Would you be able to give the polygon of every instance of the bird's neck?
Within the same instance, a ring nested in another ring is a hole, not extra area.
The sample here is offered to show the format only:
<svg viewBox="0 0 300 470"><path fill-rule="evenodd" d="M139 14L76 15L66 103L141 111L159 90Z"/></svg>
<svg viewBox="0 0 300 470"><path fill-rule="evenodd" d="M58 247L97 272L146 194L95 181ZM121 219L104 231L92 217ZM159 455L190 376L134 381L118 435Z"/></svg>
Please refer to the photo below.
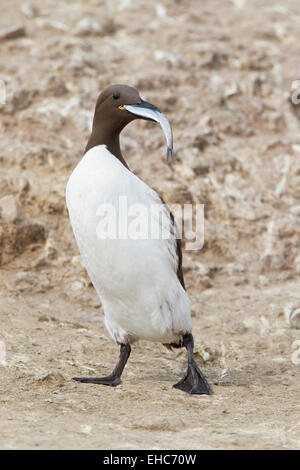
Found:
<svg viewBox="0 0 300 470"><path fill-rule="evenodd" d="M94 123L91 135L89 139L84 153L85 153L93 147L101 145L105 145L110 153L112 153L125 167L129 169L127 164L123 157L120 146L120 133L123 128L111 129L107 129L105 124L98 123L96 124Z"/></svg>

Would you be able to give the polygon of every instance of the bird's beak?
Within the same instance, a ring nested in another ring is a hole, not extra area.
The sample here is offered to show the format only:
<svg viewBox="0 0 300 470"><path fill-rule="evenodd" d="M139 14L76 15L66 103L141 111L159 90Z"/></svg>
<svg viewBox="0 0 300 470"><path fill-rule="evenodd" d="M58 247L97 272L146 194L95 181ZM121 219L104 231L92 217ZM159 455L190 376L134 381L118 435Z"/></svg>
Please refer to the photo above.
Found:
<svg viewBox="0 0 300 470"><path fill-rule="evenodd" d="M141 100L141 102L137 104L131 105L124 105L124 108L131 113L142 119L155 121L159 123L163 130L166 138L167 144L167 152L166 157L169 162L169 158L174 162L173 142L172 129L170 123L165 115L160 112L159 109L147 101Z"/></svg>

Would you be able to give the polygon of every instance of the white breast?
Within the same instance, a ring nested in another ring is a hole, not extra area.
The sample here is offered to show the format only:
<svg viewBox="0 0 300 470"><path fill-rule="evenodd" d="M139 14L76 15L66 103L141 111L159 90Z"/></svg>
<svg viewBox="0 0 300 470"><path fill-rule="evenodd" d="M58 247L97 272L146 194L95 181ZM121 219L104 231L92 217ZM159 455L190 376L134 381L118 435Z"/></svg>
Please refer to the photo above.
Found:
<svg viewBox="0 0 300 470"><path fill-rule="evenodd" d="M140 203L146 208L150 208L151 204L162 204L158 195L131 172L103 146L97 146L87 152L74 170L67 184L66 199L73 231L85 266L102 302L104 308L106 325L113 338L120 343L129 339L146 339L165 343L177 341L182 334L191 331L191 326L189 300L176 275L177 268L176 241L174 237L169 240L104 238L99 219L99 208L108 203L114 208L117 218L124 216L120 207L120 198L126 198L127 207ZM157 219L157 224L168 223L168 213L166 209L162 220Z"/></svg>

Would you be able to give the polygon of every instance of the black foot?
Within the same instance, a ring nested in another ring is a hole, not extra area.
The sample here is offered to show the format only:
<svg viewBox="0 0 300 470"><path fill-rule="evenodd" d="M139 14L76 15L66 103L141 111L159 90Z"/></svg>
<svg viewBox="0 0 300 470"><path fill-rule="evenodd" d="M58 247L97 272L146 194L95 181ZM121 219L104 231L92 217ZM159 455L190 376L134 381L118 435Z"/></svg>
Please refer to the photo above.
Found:
<svg viewBox="0 0 300 470"><path fill-rule="evenodd" d="M213 392L206 379L194 361L193 364L188 366L188 370L186 376L176 384L172 386L190 394L204 394L211 395Z"/></svg>
<svg viewBox="0 0 300 470"><path fill-rule="evenodd" d="M186 375L183 379L172 386L190 394L204 394L211 395L213 392L206 379L197 365L194 359L193 354L194 343L192 334L190 333L183 336L183 344L186 348L188 353L188 367Z"/></svg>
<svg viewBox="0 0 300 470"><path fill-rule="evenodd" d="M121 377L123 370L130 355L131 349L130 344L121 344L120 351L120 355L119 360L114 370L109 376L105 377L94 377L96 378L88 377L79 378L74 376L73 380L83 383L87 383L98 384L115 387L121 383Z"/></svg>
<svg viewBox="0 0 300 470"><path fill-rule="evenodd" d="M116 376L108 376L106 377L99 378L95 377L96 378L82 377L83 378L74 377L73 380L83 383L88 383L105 385L114 387L114 386L120 385L121 381L120 377Z"/></svg>

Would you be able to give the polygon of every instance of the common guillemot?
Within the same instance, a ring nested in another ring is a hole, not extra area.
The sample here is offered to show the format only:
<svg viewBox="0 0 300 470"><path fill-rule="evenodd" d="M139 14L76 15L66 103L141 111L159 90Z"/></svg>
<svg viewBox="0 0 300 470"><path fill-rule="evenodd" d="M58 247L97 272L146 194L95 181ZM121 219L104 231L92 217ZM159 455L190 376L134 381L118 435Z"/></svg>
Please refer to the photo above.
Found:
<svg viewBox="0 0 300 470"><path fill-rule="evenodd" d="M130 171L121 153L119 137L121 132L126 125L136 119L144 119L159 122L165 133L168 145L167 158L173 158L173 144L171 127L166 117L153 105L143 100L136 89L125 85L111 85L99 95L95 109L92 132L87 144L84 155L72 173L67 183L66 200L73 232L85 267L98 294L104 309L105 324L111 336L120 346L120 356L117 364L110 376L98 378L86 377L73 379L80 382L115 386L121 383L121 376L131 352L131 344L139 339L159 342L170 348L175 347L186 347L188 354L188 364L186 376L173 386L191 394L211 394L212 390L193 357L193 341L189 299L185 289L182 267L181 241L177 234L174 219L168 208L159 195ZM108 237L103 227L99 229L99 207L109 204L113 208L118 219L123 217L119 202L125 196L128 206L141 205L149 211L152 205L160 206L162 216L153 219L158 229L170 225L170 236L166 238L145 238L135 239L117 236Z"/></svg>

